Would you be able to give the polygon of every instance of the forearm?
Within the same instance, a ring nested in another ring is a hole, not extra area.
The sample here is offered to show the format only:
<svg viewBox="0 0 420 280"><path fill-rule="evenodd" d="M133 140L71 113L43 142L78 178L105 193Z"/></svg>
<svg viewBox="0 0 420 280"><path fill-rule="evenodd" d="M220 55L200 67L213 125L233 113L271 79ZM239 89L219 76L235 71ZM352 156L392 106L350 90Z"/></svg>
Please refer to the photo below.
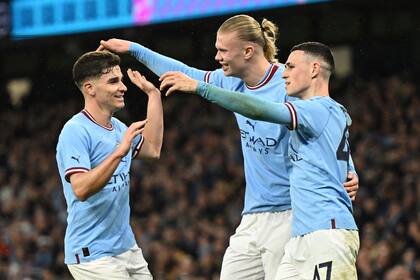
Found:
<svg viewBox="0 0 420 280"><path fill-rule="evenodd" d="M142 134L145 140L142 149L140 150L139 157L142 159L156 159L160 157L160 155L163 139L163 132L164 128L163 119L163 108L161 98L161 93L157 90L148 95L147 114L147 123L144 130Z"/></svg>
<svg viewBox="0 0 420 280"><path fill-rule="evenodd" d="M74 174L70 177L70 181L74 192L76 196L79 200L84 201L104 188L110 180L113 174L124 156L117 149L101 163L97 166L89 171L85 173L80 173Z"/></svg>
<svg viewBox="0 0 420 280"><path fill-rule="evenodd" d="M160 76L165 73L169 71L179 71L186 74L192 78L200 81L204 79L205 71L190 67L183 63L174 59L168 57L160 54L149 49L139 44L131 42L130 46L129 53L133 56L140 62L157 75Z"/></svg>
<svg viewBox="0 0 420 280"><path fill-rule="evenodd" d="M276 103L264 100L256 97L227 90L207 84L203 82L199 82L197 88L196 93L206 99L221 106L226 109L240 114L246 117L253 119L288 125L291 121L290 113L285 104L281 103Z"/></svg>

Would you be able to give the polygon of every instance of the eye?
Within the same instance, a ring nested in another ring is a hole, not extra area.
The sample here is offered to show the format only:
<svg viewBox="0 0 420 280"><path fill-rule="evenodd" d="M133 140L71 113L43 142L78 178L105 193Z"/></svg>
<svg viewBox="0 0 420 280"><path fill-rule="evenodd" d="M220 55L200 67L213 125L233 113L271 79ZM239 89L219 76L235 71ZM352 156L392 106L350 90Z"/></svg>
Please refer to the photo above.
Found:
<svg viewBox="0 0 420 280"><path fill-rule="evenodd" d="M112 84L116 84L120 81L119 80L118 78L113 78L109 80L109 83Z"/></svg>

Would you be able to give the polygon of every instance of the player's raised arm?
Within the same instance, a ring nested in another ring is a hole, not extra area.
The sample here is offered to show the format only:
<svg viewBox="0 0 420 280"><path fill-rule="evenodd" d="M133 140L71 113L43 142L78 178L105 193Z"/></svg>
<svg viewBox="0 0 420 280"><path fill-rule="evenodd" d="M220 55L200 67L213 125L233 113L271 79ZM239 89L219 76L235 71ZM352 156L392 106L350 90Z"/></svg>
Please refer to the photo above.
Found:
<svg viewBox="0 0 420 280"><path fill-rule="evenodd" d="M161 94L159 90L143 76L139 72L128 69L127 73L131 81L144 92L148 96L147 113L147 119L148 121L142 134L144 140L137 158L144 159L159 159L163 140L163 111L161 99Z"/></svg>
<svg viewBox="0 0 420 280"><path fill-rule="evenodd" d="M113 38L108 40L101 40L100 45L97 50L108 50L112 52L119 53L129 53L135 57L139 61L157 75L160 76L166 72L171 71L178 71L182 72L195 79L199 80L203 80L207 71L200 70L192 67L187 66L186 64L153 51L145 47L140 44L126 40Z"/></svg>

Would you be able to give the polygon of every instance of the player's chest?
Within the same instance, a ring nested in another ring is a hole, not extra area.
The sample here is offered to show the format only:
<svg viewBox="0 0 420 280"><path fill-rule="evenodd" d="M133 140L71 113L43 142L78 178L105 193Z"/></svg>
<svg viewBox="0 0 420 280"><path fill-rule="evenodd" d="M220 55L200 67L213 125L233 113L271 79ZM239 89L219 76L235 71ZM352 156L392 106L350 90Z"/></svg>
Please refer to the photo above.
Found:
<svg viewBox="0 0 420 280"><path fill-rule="evenodd" d="M123 138L123 133L115 129L111 131L98 132L92 143L90 150L90 158L94 166L99 164L108 157L111 153L115 151L121 143ZM128 162L129 157L130 153L122 159L121 163Z"/></svg>

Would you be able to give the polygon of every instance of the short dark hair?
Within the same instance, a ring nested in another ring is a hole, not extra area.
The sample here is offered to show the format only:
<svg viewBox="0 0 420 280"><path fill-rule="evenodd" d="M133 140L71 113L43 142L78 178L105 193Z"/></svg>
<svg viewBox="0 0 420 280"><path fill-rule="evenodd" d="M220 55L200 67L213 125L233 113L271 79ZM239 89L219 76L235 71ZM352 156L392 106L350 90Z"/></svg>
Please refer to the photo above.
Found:
<svg viewBox="0 0 420 280"><path fill-rule="evenodd" d="M103 74L108 73L114 67L120 64L120 58L118 55L111 53L107 51L93 51L84 54L78 58L73 67L72 72L74 81L80 89L84 81L88 78L94 78L99 77Z"/></svg>
<svg viewBox="0 0 420 280"><path fill-rule="evenodd" d="M331 72L334 72L335 66L335 64L333 56L331 50L327 45L317 42L306 42L297 45L292 48L290 52L300 50L317 57L321 57L329 66Z"/></svg>

